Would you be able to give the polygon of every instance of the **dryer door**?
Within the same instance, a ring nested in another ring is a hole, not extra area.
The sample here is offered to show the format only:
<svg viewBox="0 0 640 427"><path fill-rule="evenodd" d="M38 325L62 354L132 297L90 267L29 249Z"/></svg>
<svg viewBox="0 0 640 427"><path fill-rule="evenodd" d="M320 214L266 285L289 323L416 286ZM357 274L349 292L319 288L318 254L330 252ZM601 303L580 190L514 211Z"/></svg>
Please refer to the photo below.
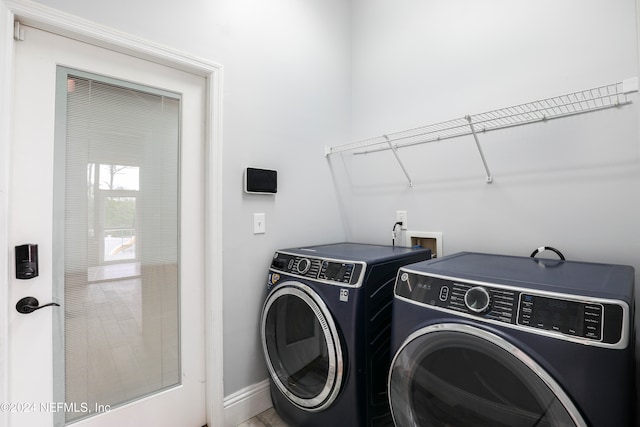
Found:
<svg viewBox="0 0 640 427"><path fill-rule="evenodd" d="M389 377L389 396L393 417L397 426L486 426L499 427L532 426L565 427L587 425L578 410L563 390L543 368L519 349L496 335L472 326L457 324L438 324L421 329L409 337L395 355Z"/></svg>
<svg viewBox="0 0 640 427"><path fill-rule="evenodd" d="M308 286L297 282L285 282L277 287L267 298L263 308L261 324L262 342L268 369L273 380L278 388L293 404L307 411L319 411L328 407L336 398L341 386L343 373L343 356L336 325L329 311L319 295Z"/></svg>

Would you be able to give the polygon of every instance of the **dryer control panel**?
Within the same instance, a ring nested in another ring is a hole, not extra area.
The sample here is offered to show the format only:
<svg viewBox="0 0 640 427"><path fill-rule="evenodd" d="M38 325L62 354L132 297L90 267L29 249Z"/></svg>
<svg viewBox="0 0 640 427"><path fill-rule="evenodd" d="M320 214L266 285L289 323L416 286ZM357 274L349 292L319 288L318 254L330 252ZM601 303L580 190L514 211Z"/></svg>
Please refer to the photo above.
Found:
<svg viewBox="0 0 640 427"><path fill-rule="evenodd" d="M601 344L607 347L616 346L627 341L629 332L626 327L625 316L628 311L627 304L621 301L600 299L583 296L547 292L496 284L474 282L445 277L438 277L401 268L396 279L395 297L405 299L414 303L461 316L527 330L533 332L595 345Z"/></svg>
<svg viewBox="0 0 640 427"><path fill-rule="evenodd" d="M307 257L279 252L275 252L271 265L271 269L278 272L300 277L317 280L325 283L346 286L360 286L365 266L363 262L356 262L336 260L323 258Z"/></svg>

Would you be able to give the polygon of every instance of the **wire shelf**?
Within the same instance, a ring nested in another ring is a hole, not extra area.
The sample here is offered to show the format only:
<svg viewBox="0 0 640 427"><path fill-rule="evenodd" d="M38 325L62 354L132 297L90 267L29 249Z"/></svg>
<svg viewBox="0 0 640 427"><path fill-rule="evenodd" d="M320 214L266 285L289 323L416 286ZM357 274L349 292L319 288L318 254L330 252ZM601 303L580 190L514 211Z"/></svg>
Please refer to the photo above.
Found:
<svg viewBox="0 0 640 427"><path fill-rule="evenodd" d="M474 126L476 132L485 132L589 112L620 106L630 103L629 93L637 90L625 90L623 81L607 85L535 101L437 123L352 142L345 144L326 147L324 154L328 155L340 152L358 150L353 154L364 154L392 149L389 143L396 148L400 148L473 134L470 123Z"/></svg>
<svg viewBox="0 0 640 427"><path fill-rule="evenodd" d="M401 148L468 135L473 136L487 175L486 180L489 184L493 180L477 136L479 132L485 132L512 127L616 107L631 103L629 93L638 91L638 79L635 77L624 81L521 104L455 119L356 141L345 144L325 147L325 156L341 152L352 151L356 154L364 154L392 150L394 155L411 187L412 181L397 152Z"/></svg>

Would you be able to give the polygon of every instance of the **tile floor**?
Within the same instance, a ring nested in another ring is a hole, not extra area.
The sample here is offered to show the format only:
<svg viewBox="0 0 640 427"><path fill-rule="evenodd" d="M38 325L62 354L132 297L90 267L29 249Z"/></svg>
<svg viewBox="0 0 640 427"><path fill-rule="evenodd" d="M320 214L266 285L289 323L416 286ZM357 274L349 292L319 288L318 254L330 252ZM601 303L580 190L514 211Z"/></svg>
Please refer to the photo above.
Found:
<svg viewBox="0 0 640 427"><path fill-rule="evenodd" d="M238 425L237 427L288 427L288 425L279 417L274 408L271 408L254 417Z"/></svg>

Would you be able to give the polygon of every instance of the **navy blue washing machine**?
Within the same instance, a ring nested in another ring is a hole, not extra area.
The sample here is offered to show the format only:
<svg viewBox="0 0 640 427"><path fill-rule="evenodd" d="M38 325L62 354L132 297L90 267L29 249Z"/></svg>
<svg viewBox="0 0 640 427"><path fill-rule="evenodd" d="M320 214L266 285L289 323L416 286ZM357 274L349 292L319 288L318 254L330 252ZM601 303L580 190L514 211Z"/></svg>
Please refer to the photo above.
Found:
<svg viewBox="0 0 640 427"><path fill-rule="evenodd" d="M396 426L424 426L551 427L588 426L593 427L634 426L635 386L633 322L634 316L634 269L629 266L576 262L464 252L404 267L399 270L394 290L392 344L393 358L388 381L390 405Z"/></svg>
<svg viewBox="0 0 640 427"><path fill-rule="evenodd" d="M391 357L390 348L391 313L395 280L398 269L402 266L431 258L431 250L349 243L334 244L281 250L274 254L268 274L268 292L261 315L261 333L263 349L271 383L271 395L274 407L283 420L293 426L379 426L392 425L387 395L386 381Z"/></svg>

